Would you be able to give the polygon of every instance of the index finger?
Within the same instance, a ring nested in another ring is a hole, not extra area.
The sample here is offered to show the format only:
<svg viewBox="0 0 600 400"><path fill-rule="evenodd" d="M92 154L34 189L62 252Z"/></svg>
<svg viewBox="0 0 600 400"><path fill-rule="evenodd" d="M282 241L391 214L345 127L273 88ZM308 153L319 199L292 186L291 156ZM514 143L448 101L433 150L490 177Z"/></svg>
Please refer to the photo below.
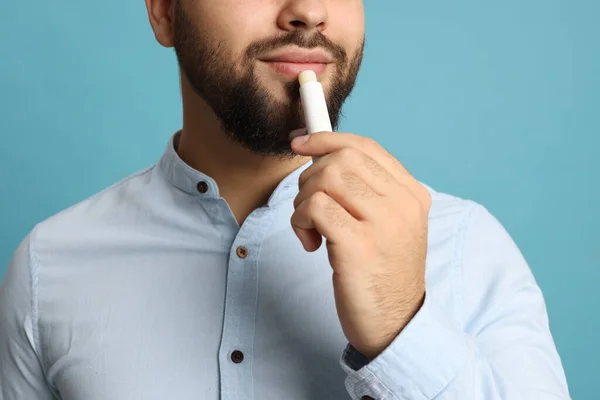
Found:
<svg viewBox="0 0 600 400"><path fill-rule="evenodd" d="M355 134L338 132L319 132L295 138L292 142L292 147L293 151L300 155L316 157L321 157L340 150L344 148L352 148L363 152L378 163L389 173L399 181L405 181L410 174L406 168L390 153L386 150L373 139ZM306 141L302 142L303 138Z"/></svg>

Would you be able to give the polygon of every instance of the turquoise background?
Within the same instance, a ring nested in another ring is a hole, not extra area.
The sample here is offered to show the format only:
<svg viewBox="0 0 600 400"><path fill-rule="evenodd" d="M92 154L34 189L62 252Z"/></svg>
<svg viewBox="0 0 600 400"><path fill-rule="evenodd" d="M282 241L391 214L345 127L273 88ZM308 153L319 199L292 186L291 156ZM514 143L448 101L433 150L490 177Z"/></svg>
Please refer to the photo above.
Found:
<svg viewBox="0 0 600 400"><path fill-rule="evenodd" d="M597 157L600 142L600 0L506 0L492 4L479 1L428 1L366 0L368 45L358 87L347 105L343 129L378 139L421 180L437 189L481 202L498 217L522 249L546 296L553 333L565 366L573 399L597 399L600 392L600 289L600 214L598 210L600 162ZM0 2L0 277L20 240L39 221L156 161L171 134L180 127L180 107L177 67L173 52L159 47L150 30L143 1L106 0L102 1L65 0L61 1Z"/></svg>

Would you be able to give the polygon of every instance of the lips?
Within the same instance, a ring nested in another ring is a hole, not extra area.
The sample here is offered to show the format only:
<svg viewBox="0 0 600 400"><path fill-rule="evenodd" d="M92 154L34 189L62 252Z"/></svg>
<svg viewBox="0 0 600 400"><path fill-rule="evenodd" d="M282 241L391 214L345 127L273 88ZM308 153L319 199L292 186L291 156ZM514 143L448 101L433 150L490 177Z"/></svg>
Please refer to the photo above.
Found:
<svg viewBox="0 0 600 400"><path fill-rule="evenodd" d="M332 57L322 50L300 50L296 49L294 50L288 50L262 58L263 61L272 62L304 63L327 64L333 62Z"/></svg>
<svg viewBox="0 0 600 400"><path fill-rule="evenodd" d="M278 73L289 78L296 78L303 70L312 70L318 75L323 74L327 69L328 65L333 62L332 57L327 53L321 50L306 50L295 49L280 52L260 59Z"/></svg>
<svg viewBox="0 0 600 400"><path fill-rule="evenodd" d="M271 68L280 74L288 78L297 78L300 73L306 70L310 70L314 71L316 75L321 75L327 70L328 64L312 63L302 63L280 62L266 62Z"/></svg>

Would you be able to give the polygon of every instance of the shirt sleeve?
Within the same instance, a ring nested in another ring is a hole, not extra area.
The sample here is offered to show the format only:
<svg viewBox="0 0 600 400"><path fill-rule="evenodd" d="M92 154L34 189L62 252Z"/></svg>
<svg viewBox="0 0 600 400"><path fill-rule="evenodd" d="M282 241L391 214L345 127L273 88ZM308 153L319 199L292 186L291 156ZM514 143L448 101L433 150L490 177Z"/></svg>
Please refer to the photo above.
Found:
<svg viewBox="0 0 600 400"><path fill-rule="evenodd" d="M410 323L380 355L370 362L349 344L341 359L341 365L347 373L346 388L353 399L402 400L449 399L504 400L528 399L545 400L566 400L570 397L562 365L550 332L545 303L541 292L528 266L514 242L498 221L484 208L477 205L466 230L458 254L461 273L456 299L463 299L457 306L459 316L450 316L448 311L427 294L423 306Z"/></svg>
<svg viewBox="0 0 600 400"><path fill-rule="evenodd" d="M0 289L0 400L49 400L53 398L46 382L37 351L34 331L36 322L34 309L33 282L30 264L30 235L18 247L9 264Z"/></svg>

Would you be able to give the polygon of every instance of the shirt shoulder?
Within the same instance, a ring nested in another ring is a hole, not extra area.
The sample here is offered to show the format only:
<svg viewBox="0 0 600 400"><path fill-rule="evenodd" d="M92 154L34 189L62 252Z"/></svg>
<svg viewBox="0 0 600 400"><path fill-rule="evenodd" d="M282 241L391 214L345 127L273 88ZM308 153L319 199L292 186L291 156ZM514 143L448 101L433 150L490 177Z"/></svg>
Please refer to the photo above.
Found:
<svg viewBox="0 0 600 400"><path fill-rule="evenodd" d="M449 241L456 242L457 238L463 235L473 215L478 208L483 208L480 204L472 200L464 198L447 193L440 192L427 185L422 183L422 184L430 193L432 200L429 216L430 245L436 246L440 246Z"/></svg>
<svg viewBox="0 0 600 400"><path fill-rule="evenodd" d="M136 208L147 197L153 183L153 173L154 167L148 167L126 177L91 196L59 212L40 222L35 226L30 239L32 256L38 258L45 253L49 252L59 256L62 250L82 248L85 241L100 240L102 235L108 234L112 227L118 229L119 222L124 223L131 214L131 210Z"/></svg>
<svg viewBox="0 0 600 400"><path fill-rule="evenodd" d="M512 255L511 264L523 264L524 261L518 247L503 225L484 205L472 200L437 191L424 184L432 196L432 204L429 217L429 248L445 247L444 258L448 260L452 260L463 268L475 268L486 273L497 264L490 262L496 254L504 259ZM500 272L510 272L505 270Z"/></svg>
<svg viewBox="0 0 600 400"><path fill-rule="evenodd" d="M443 281L452 285L452 298L459 321L473 324L473 320L481 320L483 313L483 303L495 308L519 291L531 293L538 295L540 291L534 276L519 247L502 223L483 205L477 202L434 191L428 187L433 198L430 216L430 222L428 261L435 273L436 281Z"/></svg>

